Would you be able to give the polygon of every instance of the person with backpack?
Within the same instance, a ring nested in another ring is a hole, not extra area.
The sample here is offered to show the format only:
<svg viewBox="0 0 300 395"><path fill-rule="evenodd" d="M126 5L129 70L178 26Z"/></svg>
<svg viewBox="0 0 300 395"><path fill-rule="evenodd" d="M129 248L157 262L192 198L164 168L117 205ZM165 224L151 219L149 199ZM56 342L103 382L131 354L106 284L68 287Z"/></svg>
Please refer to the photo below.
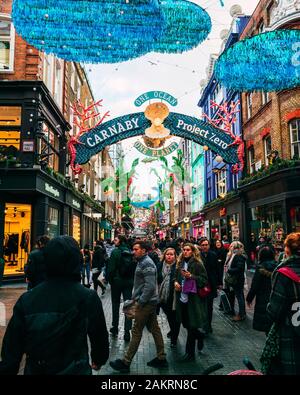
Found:
<svg viewBox="0 0 300 395"><path fill-rule="evenodd" d="M288 235L284 243L287 258L277 267L272 276L272 288L269 303L267 306L267 313L273 324L268 336L266 345L271 342L271 336L275 341L275 346L273 350L277 348L277 357L273 360L276 362L270 365L269 370L263 365L263 372L287 375L300 375L300 315L299 311L300 301L300 232ZM261 364L264 364L269 354L266 352Z"/></svg>
<svg viewBox="0 0 300 395"><path fill-rule="evenodd" d="M118 235L114 240L116 248L112 252L107 264L107 269L106 278L111 286L112 316L112 325L110 332L113 336L117 336L119 329L120 304L121 294L124 301L129 300L132 294L133 283L136 266L132 253L127 244L126 236ZM124 341L130 341L130 332L132 325L132 321L126 318L125 317L124 328Z"/></svg>
<svg viewBox="0 0 300 395"><path fill-rule="evenodd" d="M37 238L36 244L36 248L30 253L28 257L28 261L24 268L26 280L28 284L28 290L33 288L42 282L46 280L46 272L44 254L44 249L49 241L51 239L46 235Z"/></svg>
<svg viewBox="0 0 300 395"><path fill-rule="evenodd" d="M101 301L95 291L85 288L80 284L81 272L80 263L81 255L78 243L71 236L60 236L50 240L44 250L47 280L22 295L15 304L12 317L7 327L2 346L0 368L0 375L17 375L19 370L23 355L26 355L24 375L92 375L92 369L99 370L107 361L109 354L109 346L107 329ZM87 337L90 341L90 350L91 366L89 360L89 349Z"/></svg>

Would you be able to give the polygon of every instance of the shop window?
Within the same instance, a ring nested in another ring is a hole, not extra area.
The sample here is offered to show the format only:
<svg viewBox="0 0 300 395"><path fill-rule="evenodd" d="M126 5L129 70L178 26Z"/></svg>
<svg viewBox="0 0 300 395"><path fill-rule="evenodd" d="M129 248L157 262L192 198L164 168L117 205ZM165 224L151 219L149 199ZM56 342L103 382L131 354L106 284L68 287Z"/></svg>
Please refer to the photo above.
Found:
<svg viewBox="0 0 300 395"><path fill-rule="evenodd" d="M292 207L290 210L290 214L291 226L292 232L300 232L300 206L295 206L297 207Z"/></svg>
<svg viewBox="0 0 300 395"><path fill-rule="evenodd" d="M43 124L43 135L41 143L41 153L42 163L43 165L47 165L57 172L59 171L59 140L58 135L45 124Z"/></svg>
<svg viewBox="0 0 300 395"><path fill-rule="evenodd" d="M216 188L218 196L223 197L226 195L227 191L227 175L226 168L224 168L222 169L216 173Z"/></svg>
<svg viewBox="0 0 300 395"><path fill-rule="evenodd" d="M5 106L0 106L0 157L17 156L20 149L20 131L19 129L21 125L21 107Z"/></svg>
<svg viewBox="0 0 300 395"><path fill-rule="evenodd" d="M60 233L59 228L59 210L55 208L51 207L49 207L48 218L48 225L47 232L50 238L56 237L59 236Z"/></svg>
<svg viewBox="0 0 300 395"><path fill-rule="evenodd" d="M289 125L290 127L291 147L291 158L300 158L300 119L295 119L291 121Z"/></svg>
<svg viewBox="0 0 300 395"><path fill-rule="evenodd" d="M12 23L9 16L0 14L0 72L12 72L14 68L14 58L15 36L15 31Z"/></svg>
<svg viewBox="0 0 300 395"><path fill-rule="evenodd" d="M270 134L263 139L264 148L265 162L266 167L267 165L268 167L270 163L270 159L272 150L272 142Z"/></svg>
<svg viewBox="0 0 300 395"><path fill-rule="evenodd" d="M8 203L5 206L5 216L4 239L4 261L5 259L4 275L12 275L24 273L24 266L27 262L31 246L30 247L31 229L31 205Z"/></svg>
<svg viewBox="0 0 300 395"><path fill-rule="evenodd" d="M249 166L250 174L254 173L255 171L255 153L254 148L253 146L249 148L248 152Z"/></svg>
<svg viewBox="0 0 300 395"><path fill-rule="evenodd" d="M76 215L73 215L73 229L72 235L75 240L80 244L81 236L81 226L80 217Z"/></svg>
<svg viewBox="0 0 300 395"><path fill-rule="evenodd" d="M267 205L254 208L251 209L251 214L252 218L250 226L251 230L251 233L254 233L258 237L267 237L271 238L274 244L283 243L285 235L286 225L283 221L283 211L281 203L276 205Z"/></svg>

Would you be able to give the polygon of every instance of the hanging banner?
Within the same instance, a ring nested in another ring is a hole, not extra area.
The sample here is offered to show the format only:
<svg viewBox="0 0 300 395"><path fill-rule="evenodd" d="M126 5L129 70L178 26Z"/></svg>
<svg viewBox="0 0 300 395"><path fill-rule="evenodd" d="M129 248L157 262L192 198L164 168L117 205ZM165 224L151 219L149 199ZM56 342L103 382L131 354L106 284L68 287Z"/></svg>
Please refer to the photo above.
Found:
<svg viewBox="0 0 300 395"><path fill-rule="evenodd" d="M167 147L162 149L157 150L149 148L139 141L137 141L134 145L134 146L138 151L146 156L152 157L156 157L167 156L169 155L178 149L179 145L175 142L174 142Z"/></svg>
<svg viewBox="0 0 300 395"><path fill-rule="evenodd" d="M167 102L172 106L177 106L178 104L178 100L174 97L166 92L160 91L153 91L142 94L134 101L135 106L139 107L141 106L148 101L155 99L158 100L163 100Z"/></svg>

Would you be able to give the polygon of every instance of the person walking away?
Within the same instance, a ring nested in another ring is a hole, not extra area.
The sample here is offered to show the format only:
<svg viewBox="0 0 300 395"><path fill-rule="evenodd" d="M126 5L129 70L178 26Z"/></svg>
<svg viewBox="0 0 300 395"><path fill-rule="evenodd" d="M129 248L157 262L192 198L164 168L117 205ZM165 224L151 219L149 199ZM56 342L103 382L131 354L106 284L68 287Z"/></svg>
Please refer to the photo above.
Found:
<svg viewBox="0 0 300 395"><path fill-rule="evenodd" d="M255 267L257 259L257 243L256 238L254 233L251 233L250 237L249 246L249 255L250 259L249 260L251 263L251 267Z"/></svg>
<svg viewBox="0 0 300 395"><path fill-rule="evenodd" d="M204 344L204 334L207 330L208 326L207 303L207 298L200 298L197 293L187 292L191 280L196 283L196 290L206 286L208 281L207 273L203 263L202 263L198 249L193 244L187 243L183 247L183 251L177 260L177 264L175 277L176 303L176 318L183 326L187 330L186 353L181 361L184 362L188 362L195 361L195 355L196 339L198 342L198 350L201 351Z"/></svg>
<svg viewBox="0 0 300 395"><path fill-rule="evenodd" d="M119 359L110 362L110 366L115 370L125 373L130 371L130 365L138 349L142 336L145 325L151 333L155 342L157 353L157 357L147 363L148 366L159 368L167 367L168 365L164 348L163 338L157 320L156 308L158 303L157 273L155 264L147 254L148 244L140 240L133 245L133 252L138 263L136 269L134 280L134 287L133 298L137 303L134 323L132 331L132 338L123 359Z"/></svg>
<svg viewBox="0 0 300 395"><path fill-rule="evenodd" d="M87 244L85 244L84 247L81 252L82 254L82 284L90 289L91 281L92 259L92 254L90 250L90 246Z"/></svg>
<svg viewBox="0 0 300 395"><path fill-rule="evenodd" d="M132 293L133 283L136 264L133 259L132 253L128 247L126 237L122 235L118 235L114 241L116 247L112 252L107 265L107 272L106 276L111 286L112 316L112 326L109 332L114 336L118 335L119 328L120 304L122 294L123 301L131 299ZM132 327L132 321L126 317L124 323L124 341L130 341L130 331Z"/></svg>
<svg viewBox="0 0 300 395"><path fill-rule="evenodd" d="M208 333L213 333L212 327L213 307L214 299L218 296L217 289L222 289L223 281L222 282L221 271L219 270L219 266L216 253L210 249L210 241L206 238L202 238L199 243L201 254L201 258L207 273L208 278L208 282L211 288L211 293L207 296L208 320L209 325L208 326Z"/></svg>
<svg viewBox="0 0 300 395"><path fill-rule="evenodd" d="M254 276L252 280L251 286L246 298L247 306L250 308L255 297L255 303L253 321L253 329L264 332L267 334L271 327L272 323L266 312L267 305L269 301L271 290L271 277L277 265L275 258L274 251L267 246L262 248L259 252L258 259L258 264Z"/></svg>
<svg viewBox="0 0 300 395"><path fill-rule="evenodd" d="M244 250L244 246L240 241L235 241L231 243L227 257L224 270L225 274L225 291L227 294L232 307L232 311L234 312L234 305L235 297L237 298L239 309L239 314L233 316L232 320L237 322L242 321L246 318L245 302L244 291L246 263L247 257Z"/></svg>
<svg viewBox="0 0 300 395"><path fill-rule="evenodd" d="M87 289L80 284L81 274L80 260L81 252L78 244L71 236L59 236L49 241L44 251L47 280L22 295L15 304L12 317L7 327L2 346L0 368L0 374L11 375L18 374L23 355L26 354L25 375L92 375L92 369L99 370L107 361L109 354L108 334L101 301L95 291ZM87 337L90 341L90 354L92 365L90 367Z"/></svg>
<svg viewBox="0 0 300 395"><path fill-rule="evenodd" d="M217 256L217 263L218 275L219 289L221 289L223 283L224 271L224 267L227 255L227 251L224 247L223 242L220 240L216 240L215 245L213 251ZM223 305L222 307L221 301L219 305L219 310L223 310Z"/></svg>
<svg viewBox="0 0 300 395"><path fill-rule="evenodd" d="M93 253L92 266L92 280L94 285L94 289L97 293L97 290L99 285L102 291L102 295L104 295L106 288L99 279L99 277L105 265L106 255L106 251L102 241L96 241Z"/></svg>
<svg viewBox="0 0 300 395"><path fill-rule="evenodd" d="M44 249L49 241L51 239L46 235L37 238L36 245L37 248L30 253L28 257L28 261L24 269L26 281L28 282L28 290L33 288L42 282L46 280L46 273L44 253Z"/></svg>
<svg viewBox="0 0 300 395"><path fill-rule="evenodd" d="M170 333L171 345L172 348L176 347L179 333L180 329L180 323L176 319L176 312L174 302L175 295L174 292L174 284L176 269L176 258L177 260L176 252L174 248L167 248L164 252L162 258L162 262L161 273L162 281L159 288L159 306L161 307L167 318L170 329Z"/></svg>
<svg viewBox="0 0 300 395"><path fill-rule="evenodd" d="M300 375L300 327L299 323L300 283L300 232L288 235L284 243L287 259L282 262L282 264L277 267L272 276L272 288L269 303L267 306L267 313L273 323L274 323L270 331L275 330L278 338L277 373L284 375Z"/></svg>

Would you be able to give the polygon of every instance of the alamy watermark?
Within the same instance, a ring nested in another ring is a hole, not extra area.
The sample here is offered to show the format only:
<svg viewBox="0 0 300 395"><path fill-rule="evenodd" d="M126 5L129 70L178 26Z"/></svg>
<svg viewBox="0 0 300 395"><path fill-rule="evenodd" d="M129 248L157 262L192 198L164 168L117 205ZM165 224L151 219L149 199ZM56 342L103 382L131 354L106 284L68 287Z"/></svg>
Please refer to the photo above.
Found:
<svg viewBox="0 0 300 395"><path fill-rule="evenodd" d="M0 302L0 327L6 327L6 308L5 304Z"/></svg>
<svg viewBox="0 0 300 395"><path fill-rule="evenodd" d="M292 306L292 311L295 312L292 316L292 325L295 327L299 327L300 325L300 302L295 302Z"/></svg>
<svg viewBox="0 0 300 395"><path fill-rule="evenodd" d="M299 76L300 76L300 42L297 42L293 44L292 47L293 52L295 52L293 56L292 57L292 64L296 69L296 75Z"/></svg>

